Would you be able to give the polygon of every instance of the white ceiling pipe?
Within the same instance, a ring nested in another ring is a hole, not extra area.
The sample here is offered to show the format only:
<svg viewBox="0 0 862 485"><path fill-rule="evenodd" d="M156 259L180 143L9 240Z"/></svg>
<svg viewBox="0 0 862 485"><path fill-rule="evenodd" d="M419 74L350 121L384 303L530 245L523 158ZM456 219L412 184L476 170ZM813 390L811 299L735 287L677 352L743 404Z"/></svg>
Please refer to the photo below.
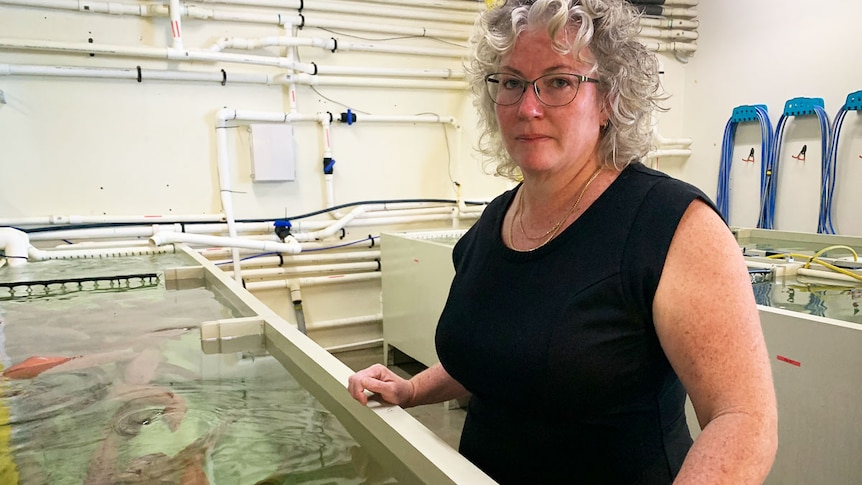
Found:
<svg viewBox="0 0 862 485"><path fill-rule="evenodd" d="M203 20L246 22L295 27L302 26L329 29L337 29L407 36L454 39L466 41L470 34L465 30L461 31L420 27L400 27L384 22L380 23L339 21L327 19L306 18L298 15L289 15L277 13L263 14L238 11L223 11L204 8L197 6L181 6L183 16ZM135 6L109 2L66 0L0 0L0 5L9 5L77 11L81 12L120 15L136 15L146 17L169 17L169 10L165 5L151 4Z"/></svg>
<svg viewBox="0 0 862 485"><path fill-rule="evenodd" d="M699 36L697 32L684 30L673 29L673 30L654 28L642 28L639 33L640 36L650 38L673 39L677 39L682 41L691 40L697 40Z"/></svg>
<svg viewBox="0 0 862 485"><path fill-rule="evenodd" d="M311 74L316 73L322 75L333 74L363 76L379 76L429 78L464 78L464 72L456 72L450 69L424 69L326 66L290 61L286 58L280 57L228 53L205 50L178 49L157 47L145 47L79 43L69 43L45 40L0 38L0 49L9 49L63 52L94 53L111 56L126 57L153 58L175 60L234 63L275 67Z"/></svg>
<svg viewBox="0 0 862 485"><path fill-rule="evenodd" d="M372 3L392 5L406 5L420 7L440 8L473 12L477 14L488 7L483 3L478 1L448 0L364 0L368 3Z"/></svg>
<svg viewBox="0 0 862 485"><path fill-rule="evenodd" d="M297 278L292 281L298 281L302 287L317 286L378 280L381 279L381 272L376 271L368 273L358 273L313 277ZM246 289L250 291L260 290L281 289L289 289L292 280L285 279L281 280L271 280L251 282L246 282Z"/></svg>
<svg viewBox="0 0 862 485"><path fill-rule="evenodd" d="M306 322L307 330L327 330L358 325L382 323L383 318L382 313L377 313L377 314L344 318L315 322L312 323Z"/></svg>
<svg viewBox="0 0 862 485"><path fill-rule="evenodd" d="M29 260L34 261L59 260L88 259L96 259L112 257L121 257L138 256L171 253L175 252L174 247L124 247L85 249L64 250L60 249L52 250L41 250L31 246L28 250Z"/></svg>
<svg viewBox="0 0 862 485"><path fill-rule="evenodd" d="M378 270L380 266L378 262L353 262L349 263L319 264L315 265L249 269L247 268L243 269L243 277L248 278L252 277L259 278L269 278L273 277L298 274L321 273L341 273L351 271L360 271L365 272ZM226 271L227 275L233 272Z"/></svg>
<svg viewBox="0 0 862 485"><path fill-rule="evenodd" d="M269 252L267 251L283 252L291 254L295 254L301 252L301 246L294 241L284 243L268 241L259 241L233 237L228 237L197 235L185 233L167 232L160 232L153 235L150 239L150 244L154 246L159 246L176 243L184 243L196 245L216 246L221 247L254 249Z"/></svg>
<svg viewBox="0 0 862 485"><path fill-rule="evenodd" d="M101 78L136 80L147 81L153 80L168 81L234 83L273 85L281 83L277 79L280 75L261 73L241 73L222 71L204 72L159 70L130 68L101 68L97 67L0 64L0 76L5 75L60 77Z"/></svg>
<svg viewBox="0 0 862 485"><path fill-rule="evenodd" d="M5 227L0 227L0 247L4 252L7 262L10 267L16 267L26 265L28 261L28 251L30 244L28 234L15 228Z"/></svg>
<svg viewBox="0 0 862 485"><path fill-rule="evenodd" d="M302 73L285 75L285 82L314 86L336 86L382 88L428 89L438 89L458 91L466 91L468 87L467 83L463 81L392 79L354 78L328 76L324 77Z"/></svg>
<svg viewBox="0 0 862 485"><path fill-rule="evenodd" d="M304 12L319 12L380 17L467 24L472 25L476 18L475 14L452 11L443 12L429 11L419 11L400 8L395 9L364 4L355 5L340 3L333 3L320 0L307 0L303 1L297 0L206 0L206 3L247 6L298 9L302 7L303 15L310 16Z"/></svg>

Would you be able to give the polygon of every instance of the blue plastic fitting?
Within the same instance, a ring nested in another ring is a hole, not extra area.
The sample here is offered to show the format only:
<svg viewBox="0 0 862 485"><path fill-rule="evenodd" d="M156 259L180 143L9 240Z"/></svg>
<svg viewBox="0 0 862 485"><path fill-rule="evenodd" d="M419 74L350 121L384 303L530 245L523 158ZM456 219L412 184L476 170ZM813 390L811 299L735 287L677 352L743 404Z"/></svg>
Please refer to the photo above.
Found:
<svg viewBox="0 0 862 485"><path fill-rule="evenodd" d="M742 105L734 108L732 113L731 120L733 122L759 121L759 118L757 114L757 107L764 111L768 111L766 105L759 104L757 105Z"/></svg>
<svg viewBox="0 0 862 485"><path fill-rule="evenodd" d="M858 110L862 109L862 91L856 91L848 95L844 106L846 110Z"/></svg>
<svg viewBox="0 0 862 485"><path fill-rule="evenodd" d="M788 100L785 104L784 113L785 116L803 116L816 114L814 107L824 108L824 102L823 98L811 98L799 97Z"/></svg>

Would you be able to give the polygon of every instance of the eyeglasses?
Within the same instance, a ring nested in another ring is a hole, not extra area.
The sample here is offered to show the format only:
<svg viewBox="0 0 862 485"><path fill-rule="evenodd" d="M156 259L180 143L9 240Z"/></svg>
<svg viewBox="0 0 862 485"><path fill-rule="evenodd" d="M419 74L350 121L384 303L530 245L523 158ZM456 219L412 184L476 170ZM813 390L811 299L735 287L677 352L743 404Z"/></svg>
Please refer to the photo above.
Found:
<svg viewBox="0 0 862 485"><path fill-rule="evenodd" d="M485 76L486 88L491 100L495 103L502 106L508 106L516 104L522 99L528 84L532 84L535 93L539 101L548 106L555 107L567 105L575 99L581 82L599 83L596 79L577 74L565 73L553 73L544 75L530 81L511 74L503 73L493 73Z"/></svg>

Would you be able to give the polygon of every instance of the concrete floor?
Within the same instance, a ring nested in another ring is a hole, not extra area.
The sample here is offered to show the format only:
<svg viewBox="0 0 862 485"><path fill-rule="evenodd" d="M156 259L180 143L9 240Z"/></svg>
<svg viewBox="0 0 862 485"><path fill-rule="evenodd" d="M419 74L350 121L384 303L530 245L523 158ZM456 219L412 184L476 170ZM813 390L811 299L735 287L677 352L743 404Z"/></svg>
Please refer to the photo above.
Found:
<svg viewBox="0 0 862 485"><path fill-rule="evenodd" d="M467 409L455 407L455 402L447 404L441 403L414 407L407 409L408 413L450 445L457 451ZM355 371L365 368L376 363L383 363L384 359L382 346L369 349L357 350L336 353L335 356L349 367ZM409 378L425 368L422 364L412 361L389 367L395 372L405 378Z"/></svg>

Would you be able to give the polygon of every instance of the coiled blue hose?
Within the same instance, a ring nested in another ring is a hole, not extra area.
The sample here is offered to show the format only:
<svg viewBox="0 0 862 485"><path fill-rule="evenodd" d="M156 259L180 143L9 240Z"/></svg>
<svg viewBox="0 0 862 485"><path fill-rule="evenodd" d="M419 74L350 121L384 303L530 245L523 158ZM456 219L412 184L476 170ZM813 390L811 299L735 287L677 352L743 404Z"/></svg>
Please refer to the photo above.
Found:
<svg viewBox="0 0 862 485"><path fill-rule="evenodd" d="M738 123L757 120L761 127L761 169L760 192L760 216L757 227L762 227L763 209L767 194L768 170L768 164L771 159L774 146L774 138L772 126L765 105L746 105L734 108L733 113L726 125L723 138L716 201L717 208L724 219L729 223L730 176L732 164L732 156L735 133Z"/></svg>
<svg viewBox="0 0 862 485"><path fill-rule="evenodd" d="M820 124L822 153L821 178L821 197L817 231L824 234L827 230L827 223L824 214L826 208L831 206L831 198L827 200L827 192L825 188L831 184L831 171L826 170L830 155L832 131L828 115L823 108L823 101L819 98L794 98L786 103L784 112L779 119L776 125L774 140L774 147L767 171L768 174L765 201L762 208L761 223L757 226L767 229L773 229L776 200L781 145L783 140L783 132L789 117L815 114L818 118ZM828 225L831 229L831 220Z"/></svg>
<svg viewBox="0 0 862 485"><path fill-rule="evenodd" d="M862 91L857 91L848 95L845 103L837 113L833 122L829 156L824 165L824 172L828 177L823 186L823 203L821 207L821 215L826 233L831 234L837 233L833 225L832 214L832 203L835 186L835 182L837 178L837 153L840 134L844 119L848 111L862 109Z"/></svg>

